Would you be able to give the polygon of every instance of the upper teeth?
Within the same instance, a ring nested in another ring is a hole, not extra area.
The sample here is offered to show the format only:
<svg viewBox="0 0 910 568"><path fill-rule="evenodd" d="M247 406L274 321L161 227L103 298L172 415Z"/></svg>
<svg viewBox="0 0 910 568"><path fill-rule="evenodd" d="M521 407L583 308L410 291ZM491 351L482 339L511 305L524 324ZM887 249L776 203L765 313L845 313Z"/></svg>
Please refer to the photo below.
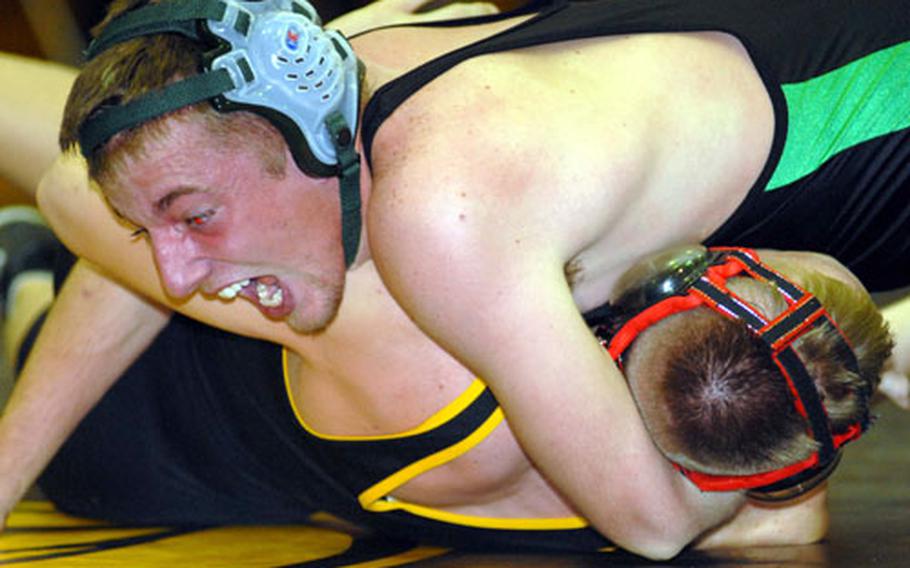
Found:
<svg viewBox="0 0 910 568"><path fill-rule="evenodd" d="M273 288L266 284L260 282L256 282L256 292L258 301L262 306L269 307L276 307L282 304L283 298L282 288L278 287ZM231 300L237 297L240 291L251 283L250 278L237 282L225 287L218 292L219 297L226 300Z"/></svg>
<svg viewBox="0 0 910 568"><path fill-rule="evenodd" d="M257 282L256 289L259 302L262 306L269 307L275 307L280 306L283 300L282 288L276 286L270 294L270 287L262 283Z"/></svg>
<svg viewBox="0 0 910 568"><path fill-rule="evenodd" d="M250 283L250 279L245 279L247 280L240 281L230 285L222 289L218 292L218 296L223 299L230 300L235 298L242 289Z"/></svg>

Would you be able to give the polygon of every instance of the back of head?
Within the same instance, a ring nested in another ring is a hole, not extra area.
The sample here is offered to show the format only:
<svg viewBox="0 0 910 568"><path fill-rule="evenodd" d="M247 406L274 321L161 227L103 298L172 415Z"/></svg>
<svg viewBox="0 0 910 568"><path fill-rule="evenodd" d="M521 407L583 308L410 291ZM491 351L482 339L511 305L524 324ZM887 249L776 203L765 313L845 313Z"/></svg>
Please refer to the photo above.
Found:
<svg viewBox="0 0 910 568"><path fill-rule="evenodd" d="M624 369L653 440L669 458L684 467L705 473L733 475L753 474L790 465L810 456L818 448L797 408L787 382L771 358L770 348L739 321L733 321L703 306L665 318L641 334L625 356ZM820 300L841 330L850 340L859 364L859 374L850 371L838 355L839 343L832 330L822 327L811 330L794 343L795 350L814 381L829 418L835 436L868 415L868 396L877 386L883 365L893 346L887 327L867 293L834 278L797 266L768 262ZM763 311L767 317L774 317L786 308L784 301L767 283L740 277L727 281L730 289Z"/></svg>

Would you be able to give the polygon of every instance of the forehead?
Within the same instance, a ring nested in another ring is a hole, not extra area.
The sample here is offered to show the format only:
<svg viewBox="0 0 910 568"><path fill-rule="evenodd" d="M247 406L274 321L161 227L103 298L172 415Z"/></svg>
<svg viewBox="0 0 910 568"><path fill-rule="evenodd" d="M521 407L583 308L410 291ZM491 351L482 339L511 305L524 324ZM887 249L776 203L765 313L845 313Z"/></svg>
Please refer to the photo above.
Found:
<svg viewBox="0 0 910 568"><path fill-rule="evenodd" d="M216 161L224 153L236 149L226 142L225 137L209 126L210 120L205 120L200 113L182 113L156 121L142 130L136 138L132 148L126 148L126 161L135 167L150 164L157 167L161 162L181 166L198 166L207 161Z"/></svg>
<svg viewBox="0 0 910 568"><path fill-rule="evenodd" d="M236 145L226 144L223 138L215 135L207 129L201 120L168 119L148 132L135 149L125 149L123 156L118 159L111 176L103 180L102 189L114 206L128 208L141 203L149 204L165 200L164 205L168 205L181 196L202 192L211 193L241 177L250 164L245 152Z"/></svg>

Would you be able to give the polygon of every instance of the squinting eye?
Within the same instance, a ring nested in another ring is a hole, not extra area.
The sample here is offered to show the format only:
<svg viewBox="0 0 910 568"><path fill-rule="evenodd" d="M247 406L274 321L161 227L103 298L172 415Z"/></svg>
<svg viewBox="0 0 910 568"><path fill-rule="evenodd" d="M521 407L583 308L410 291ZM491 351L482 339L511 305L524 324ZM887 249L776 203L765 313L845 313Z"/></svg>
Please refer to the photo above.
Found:
<svg viewBox="0 0 910 568"><path fill-rule="evenodd" d="M189 217L184 222L189 226L194 226L196 227L204 225L211 217L213 213L212 209L203 213Z"/></svg>

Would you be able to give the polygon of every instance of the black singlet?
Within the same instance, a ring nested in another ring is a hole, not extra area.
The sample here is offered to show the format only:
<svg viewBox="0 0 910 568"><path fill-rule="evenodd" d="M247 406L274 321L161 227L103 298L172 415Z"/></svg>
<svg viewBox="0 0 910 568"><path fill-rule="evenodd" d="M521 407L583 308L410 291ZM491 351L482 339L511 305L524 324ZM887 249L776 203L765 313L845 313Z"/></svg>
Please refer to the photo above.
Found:
<svg viewBox="0 0 910 568"><path fill-rule="evenodd" d="M379 437L329 437L312 432L294 410L284 380L281 348L273 344L232 335L176 314L151 347L130 367L69 438L38 481L43 491L61 510L77 515L133 525L189 524L306 523L314 512L326 511L395 538L458 548L559 550L592 552L613 550L612 544L579 519L501 519L455 515L390 499L387 493L417 474L464 453L484 439L503 418L496 401L480 381L414 431Z"/></svg>
<svg viewBox="0 0 910 568"><path fill-rule="evenodd" d="M732 34L746 47L770 95L776 116L773 147L762 174L736 212L705 242L710 245L732 245L818 251L834 256L855 272L871 291L910 285L910 43L910 3L906 0L771 0L759 3L752 0L605 0L571 3L558 0L524 23L431 61L378 89L364 111L362 138L368 160L374 135L386 119L415 92L459 63L476 56L565 40L622 34L656 32L720 31Z"/></svg>

